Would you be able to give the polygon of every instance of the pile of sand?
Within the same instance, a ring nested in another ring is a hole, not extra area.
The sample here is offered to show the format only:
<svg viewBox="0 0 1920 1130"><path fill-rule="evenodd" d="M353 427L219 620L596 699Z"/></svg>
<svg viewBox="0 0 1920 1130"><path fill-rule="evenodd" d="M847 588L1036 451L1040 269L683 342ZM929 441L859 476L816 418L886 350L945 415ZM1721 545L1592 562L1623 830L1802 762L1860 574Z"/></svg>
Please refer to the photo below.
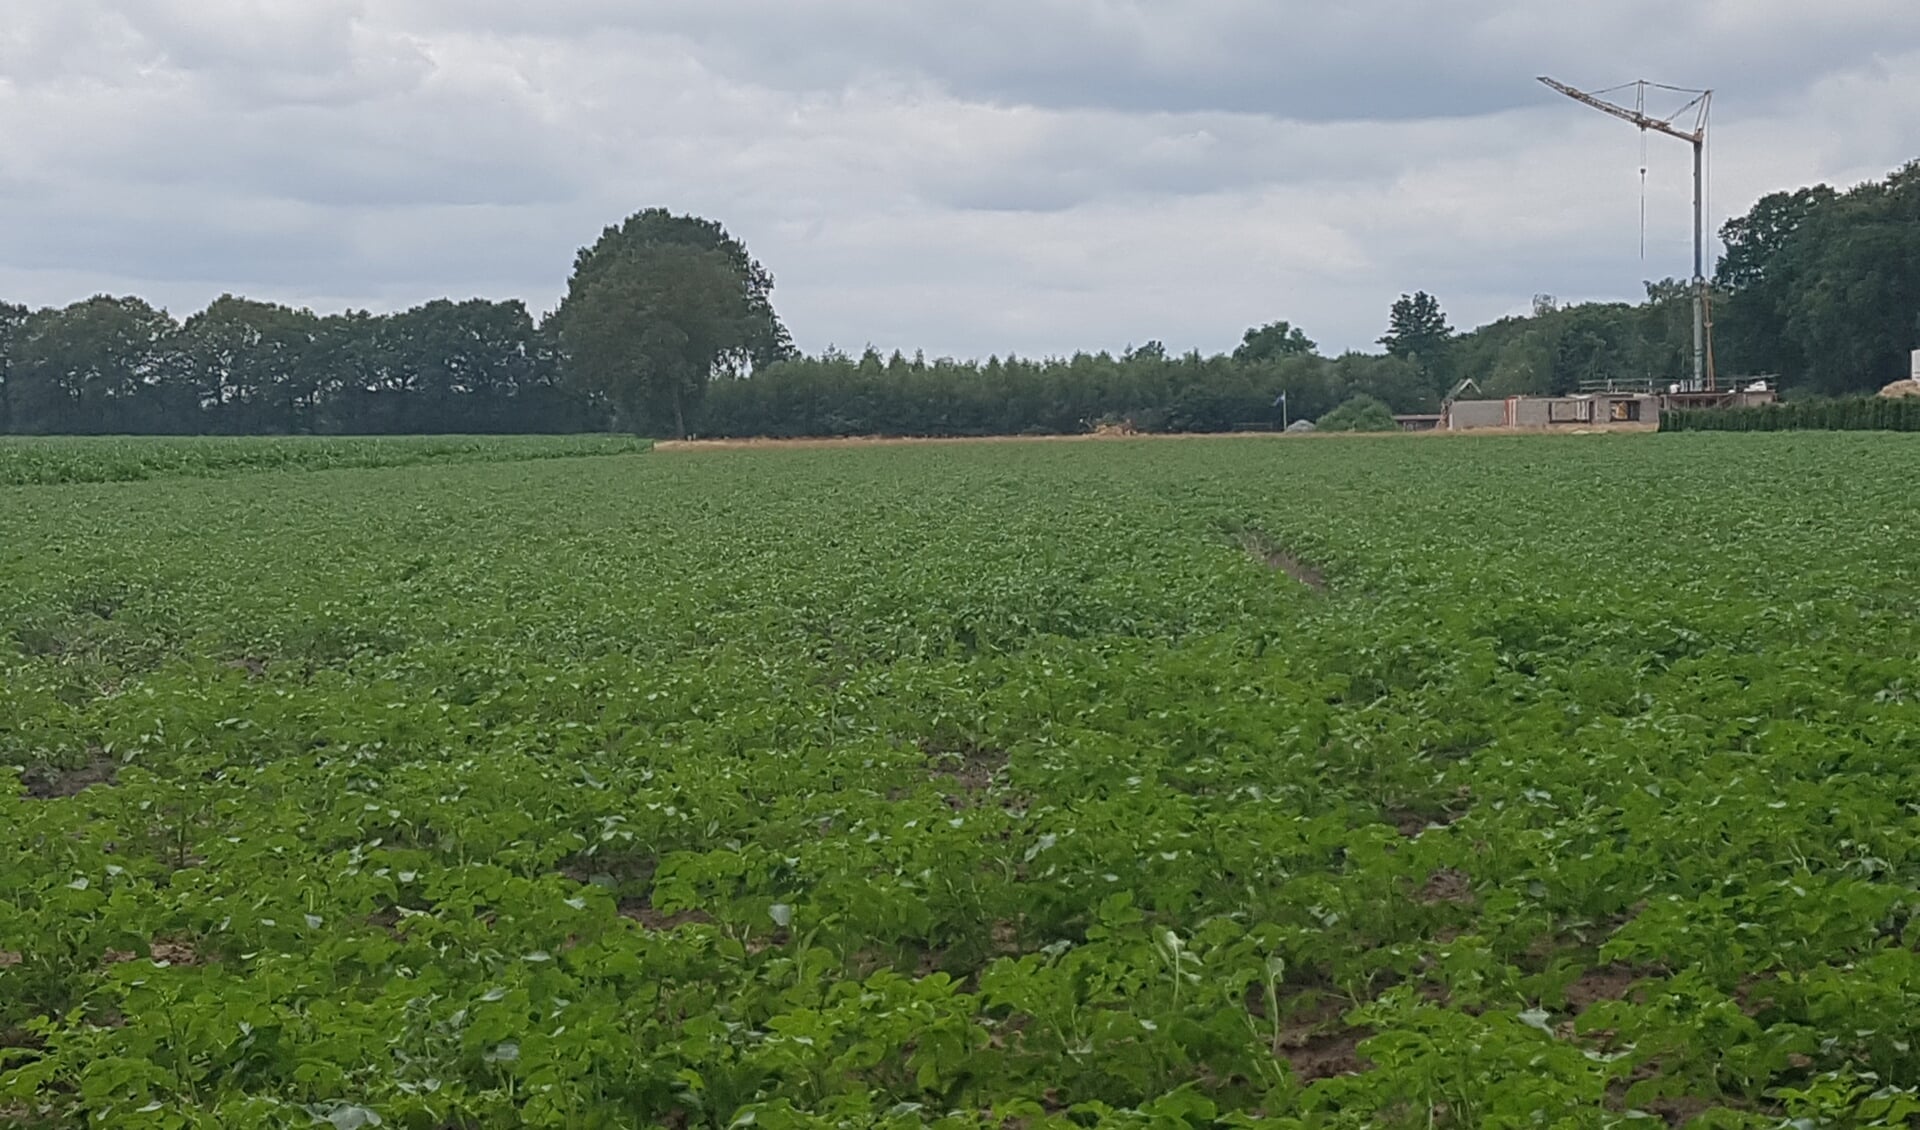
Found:
<svg viewBox="0 0 1920 1130"><path fill-rule="evenodd" d="M1920 396L1920 379L1907 379L1891 383L1880 390L1879 396L1887 398L1899 398Z"/></svg>

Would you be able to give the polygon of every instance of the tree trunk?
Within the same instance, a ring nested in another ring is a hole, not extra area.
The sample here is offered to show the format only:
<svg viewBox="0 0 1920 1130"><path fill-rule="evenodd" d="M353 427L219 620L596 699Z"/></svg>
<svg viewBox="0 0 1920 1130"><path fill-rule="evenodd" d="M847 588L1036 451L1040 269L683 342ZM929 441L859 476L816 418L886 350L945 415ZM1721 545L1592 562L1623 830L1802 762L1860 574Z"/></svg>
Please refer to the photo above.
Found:
<svg viewBox="0 0 1920 1130"><path fill-rule="evenodd" d="M677 385L673 392L673 405L676 429L676 438L684 441L688 438L685 425L683 407L683 392Z"/></svg>

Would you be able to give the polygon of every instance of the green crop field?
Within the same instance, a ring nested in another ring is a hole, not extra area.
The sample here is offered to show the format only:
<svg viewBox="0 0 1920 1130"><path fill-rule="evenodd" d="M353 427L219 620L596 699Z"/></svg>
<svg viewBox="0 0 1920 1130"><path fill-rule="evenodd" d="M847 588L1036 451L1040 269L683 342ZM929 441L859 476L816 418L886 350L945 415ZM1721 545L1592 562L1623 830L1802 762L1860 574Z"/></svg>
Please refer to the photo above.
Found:
<svg viewBox="0 0 1920 1130"><path fill-rule="evenodd" d="M27 438L0 436L0 486L84 482L116 482L180 476L209 477L277 470L307 470L348 467L399 467L429 463L515 461L644 450L646 442L609 436L511 438L443 436L296 438L236 437L218 439L125 437Z"/></svg>
<svg viewBox="0 0 1920 1130"><path fill-rule="evenodd" d="M0 907L0 1125L143 1127L1275 1127L1902 1126L1920 1111L1920 726L1920 436L1792 433L1442 439L1245 439L654 452L503 440L492 461L243 473L220 441L180 441L152 481L0 487L0 768ZM82 452L53 443L9 466ZM15 481L110 476L8 471ZM111 457L152 466L131 440Z"/></svg>

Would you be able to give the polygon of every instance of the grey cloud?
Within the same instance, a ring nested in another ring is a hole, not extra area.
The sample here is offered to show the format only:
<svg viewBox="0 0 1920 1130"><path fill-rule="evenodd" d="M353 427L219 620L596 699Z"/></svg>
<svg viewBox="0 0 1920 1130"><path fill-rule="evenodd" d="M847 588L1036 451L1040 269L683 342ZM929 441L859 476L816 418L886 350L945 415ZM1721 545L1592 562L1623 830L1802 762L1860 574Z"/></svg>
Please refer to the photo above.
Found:
<svg viewBox="0 0 1920 1130"><path fill-rule="evenodd" d="M564 199L574 193L566 134L548 127L537 108L490 90L462 90L455 77L436 76L404 97L388 95L366 104L362 112L303 101L253 100L196 72L179 72L161 81L117 88L90 82L70 88L35 87L0 99L0 118L10 142L0 159L0 184L31 185L56 198L65 184L111 182L148 187L201 186L211 201L252 196L342 206L511 205Z"/></svg>
<svg viewBox="0 0 1920 1130"><path fill-rule="evenodd" d="M159 71L188 76L248 105L300 103L343 105L404 93L416 87L432 72L432 63L411 36L374 30L364 0L303 0L298 4L271 4L250 0L67 0L63 4L35 3L0 32L0 69L17 87L72 86L78 83L126 84Z"/></svg>
<svg viewBox="0 0 1920 1130"><path fill-rule="evenodd" d="M1815 6L1791 0L1708 0L1680 7L1660 0L1613 0L1607 3L1513 3L1508 0L1363 0L1263 3L1252 0L982 0L961 6L920 0L857 0L804 4L772 0L658 0L640 7L617 0L563 0L536 8L508 0L400 0L414 18L458 28L484 27L559 38L587 36L608 28L672 31L734 80L797 90L836 90L869 78L926 78L958 98L1001 104L1146 112L1230 111L1309 120L1415 119L1492 113L1537 103L1544 95L1529 80L1543 70L1560 72L1577 85L1602 85L1644 76L1687 85L1739 84L1759 103L1857 61L1864 45L1920 41L1920 9L1902 0L1840 0Z"/></svg>
<svg viewBox="0 0 1920 1130"><path fill-rule="evenodd" d="M1507 151L1512 134L1540 127L1539 113L1468 121L1307 123L1229 114L1133 115L1106 112L1031 112L1028 126L975 138L964 150L924 155L914 175L920 192L928 200L960 208L1053 211L1112 196L1153 197L1194 195L1269 186L1318 186L1330 192L1352 183L1391 177L1413 164L1481 157Z"/></svg>
<svg viewBox="0 0 1920 1130"><path fill-rule="evenodd" d="M963 355L1118 348L1155 336L1175 348L1228 349L1248 324L1286 316L1332 349L1371 344L1396 293L1424 286L1464 325L1523 309L1536 289L1571 298L1635 297L1641 280L1685 271L1684 147L1653 145L1648 262L1636 255L1638 136L1531 84L1540 70L1586 85L1640 74L1724 86L1715 164L1719 216L1778 186L1879 175L1920 149L1920 13L1908 0L1706 0L1690 6L1479 0L1289 4L1202 0L1177 5L1069 0L936 5L919 0L650 0L310 0L15 0L0 33L0 296L54 304L104 288L148 294L182 313L226 290L324 308L402 306L440 296L521 297L543 310L560 295L574 249L625 214L655 204L717 217L745 240L780 280L775 299L805 347L876 345Z"/></svg>
<svg viewBox="0 0 1920 1130"><path fill-rule="evenodd" d="M111 12L98 5L82 0L72 4L40 3L16 4L0 24L0 82L11 91L54 82L113 81L150 63L153 53L135 32Z"/></svg>

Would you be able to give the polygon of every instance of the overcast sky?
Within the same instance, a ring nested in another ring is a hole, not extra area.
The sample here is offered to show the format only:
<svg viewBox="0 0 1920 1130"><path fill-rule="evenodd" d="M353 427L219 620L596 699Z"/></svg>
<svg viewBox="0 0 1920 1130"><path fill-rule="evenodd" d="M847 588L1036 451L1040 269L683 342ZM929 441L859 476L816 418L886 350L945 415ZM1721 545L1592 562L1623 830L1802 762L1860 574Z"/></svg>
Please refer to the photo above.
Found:
<svg viewBox="0 0 1920 1130"><path fill-rule="evenodd" d="M327 310L401 308L435 297L522 297L538 314L558 301L576 248L631 211L657 205L721 220L776 275L775 303L803 348L924 348L930 355L1059 354L1162 340L1172 349L1229 350L1248 325L1285 317L1331 349L1370 347L1396 294L1429 289L1461 327L1525 309L1536 291L1571 299L1638 297L1642 279L1689 273L1688 147L1657 135L1648 142L1647 259L1639 257L1641 135L1538 86L1537 73L1593 89L1639 77L1715 89L1712 206L1715 223L1776 188L1875 178L1920 155L1920 2L1909 0L968 0L5 0L0 29L0 298L47 306L102 292L141 294L184 317L224 291Z"/></svg>

